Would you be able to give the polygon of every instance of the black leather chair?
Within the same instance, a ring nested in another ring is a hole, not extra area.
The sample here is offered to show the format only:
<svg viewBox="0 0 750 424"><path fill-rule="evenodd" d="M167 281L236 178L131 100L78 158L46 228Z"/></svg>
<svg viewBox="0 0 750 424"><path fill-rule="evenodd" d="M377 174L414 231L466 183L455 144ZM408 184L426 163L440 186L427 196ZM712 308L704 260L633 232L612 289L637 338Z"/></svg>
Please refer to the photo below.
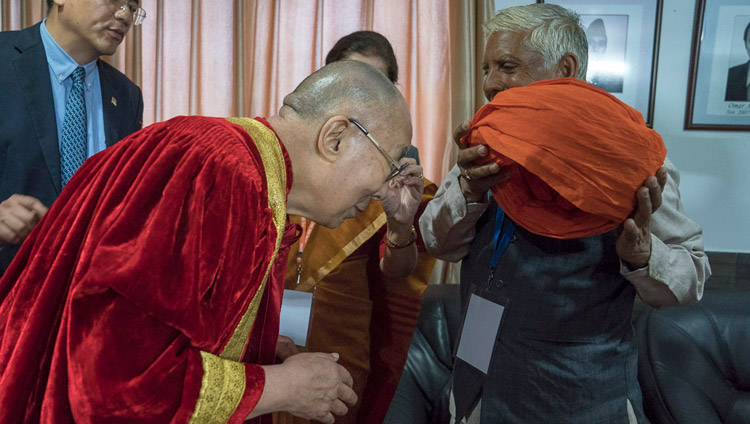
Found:
<svg viewBox="0 0 750 424"><path fill-rule="evenodd" d="M645 412L652 424L711 424L715 423L738 424L750 424L750 292L732 292L707 290L699 304L656 310L640 304L634 316L636 344L639 350L639 380L642 389ZM452 365L452 350L461 325L459 285L428 286L425 292L421 311L402 377L384 423L391 424L440 424L449 422L448 403Z"/></svg>
<svg viewBox="0 0 750 424"><path fill-rule="evenodd" d="M738 292L707 290L699 304L661 310L645 309L636 320L636 334L639 351L639 380L643 393L645 413L654 424L692 423L701 424L725 423L729 424L750 423L750 292Z"/></svg>
<svg viewBox="0 0 750 424"><path fill-rule="evenodd" d="M424 292L421 309L403 373L384 423L391 424L440 424L449 422L448 403L452 369L452 348L458 335L461 323L460 293L458 285L430 285Z"/></svg>

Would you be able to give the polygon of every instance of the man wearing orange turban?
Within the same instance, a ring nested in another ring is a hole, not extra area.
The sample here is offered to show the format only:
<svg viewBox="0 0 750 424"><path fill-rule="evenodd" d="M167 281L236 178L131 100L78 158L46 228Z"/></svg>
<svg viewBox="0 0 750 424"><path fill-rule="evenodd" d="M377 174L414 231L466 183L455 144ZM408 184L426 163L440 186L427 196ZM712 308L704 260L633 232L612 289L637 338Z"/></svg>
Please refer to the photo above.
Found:
<svg viewBox="0 0 750 424"><path fill-rule="evenodd" d="M504 306L496 336L488 336L492 357L485 373L460 360L454 364L451 409L455 422L554 423L602 422L613 423L644 422L631 318L635 294L656 308L698 301L710 270L703 248L700 226L683 215L678 192L679 175L667 158L659 135L646 127L637 113L608 94L584 83L587 63L586 35L576 14L551 3L506 8L485 24L484 91L490 103L480 110L471 123L460 126L453 135L461 148L458 160L419 221L427 250L439 259L461 262L461 288L464 305L477 294Z"/></svg>

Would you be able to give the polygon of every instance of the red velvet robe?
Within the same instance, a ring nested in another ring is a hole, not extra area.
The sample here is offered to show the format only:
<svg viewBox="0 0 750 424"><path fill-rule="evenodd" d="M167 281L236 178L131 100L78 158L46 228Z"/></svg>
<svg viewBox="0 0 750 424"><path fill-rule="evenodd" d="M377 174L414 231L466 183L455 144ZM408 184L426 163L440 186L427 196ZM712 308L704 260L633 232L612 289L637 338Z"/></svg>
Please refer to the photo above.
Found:
<svg viewBox="0 0 750 424"><path fill-rule="evenodd" d="M264 373L259 364L273 364L288 245L294 240L294 229L286 224L285 201L293 180L287 153L266 122L249 120L252 136L244 129L221 118L180 117L148 127L91 158L81 167L25 243L0 282L0 423L38 422L53 423L135 422L146 423L243 421L257 403L264 385ZM260 139L276 154L264 154ZM269 422L270 415L254 421ZM276 174L268 168L273 162Z"/></svg>

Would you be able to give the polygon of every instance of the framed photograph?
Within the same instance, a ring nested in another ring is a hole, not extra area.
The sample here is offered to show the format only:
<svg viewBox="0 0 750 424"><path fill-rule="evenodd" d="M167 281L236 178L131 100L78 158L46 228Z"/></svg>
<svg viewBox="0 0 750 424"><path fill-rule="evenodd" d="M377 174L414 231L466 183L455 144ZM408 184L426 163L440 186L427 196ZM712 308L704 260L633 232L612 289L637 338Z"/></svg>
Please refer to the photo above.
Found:
<svg viewBox="0 0 750 424"><path fill-rule="evenodd" d="M662 0L538 0L539 3L550 3L560 5L578 13L588 37L589 51L587 81L609 92L641 113L648 126L653 126L653 109L662 5Z"/></svg>
<svg viewBox="0 0 750 424"><path fill-rule="evenodd" d="M706 130L733 130L746 131L750 130L750 64L750 2L746 0L698 0L696 4L695 21L688 88L685 129Z"/></svg>

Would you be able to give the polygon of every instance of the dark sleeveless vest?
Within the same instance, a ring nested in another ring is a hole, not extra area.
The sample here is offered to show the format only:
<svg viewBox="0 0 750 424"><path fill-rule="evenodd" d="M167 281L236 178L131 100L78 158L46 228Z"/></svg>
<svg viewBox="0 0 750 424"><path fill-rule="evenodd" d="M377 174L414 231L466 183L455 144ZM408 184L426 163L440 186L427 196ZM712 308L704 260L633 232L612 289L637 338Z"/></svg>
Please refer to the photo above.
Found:
<svg viewBox="0 0 750 424"><path fill-rule="evenodd" d="M535 235L517 227L515 235L503 253L489 286L493 295L508 298L488 376L457 360L453 372L453 386L457 416L464 416L481 397L481 423L628 423L627 400L631 402L639 422L644 424L641 395L637 380L637 356L633 341L631 319L635 290L619 273L619 261L615 250L616 232L578 239L560 240ZM497 204L490 199L490 205L478 222L469 255L463 259L461 273L462 304L466 307L471 283L476 284L479 291L487 286L491 258L495 247L493 237Z"/></svg>

